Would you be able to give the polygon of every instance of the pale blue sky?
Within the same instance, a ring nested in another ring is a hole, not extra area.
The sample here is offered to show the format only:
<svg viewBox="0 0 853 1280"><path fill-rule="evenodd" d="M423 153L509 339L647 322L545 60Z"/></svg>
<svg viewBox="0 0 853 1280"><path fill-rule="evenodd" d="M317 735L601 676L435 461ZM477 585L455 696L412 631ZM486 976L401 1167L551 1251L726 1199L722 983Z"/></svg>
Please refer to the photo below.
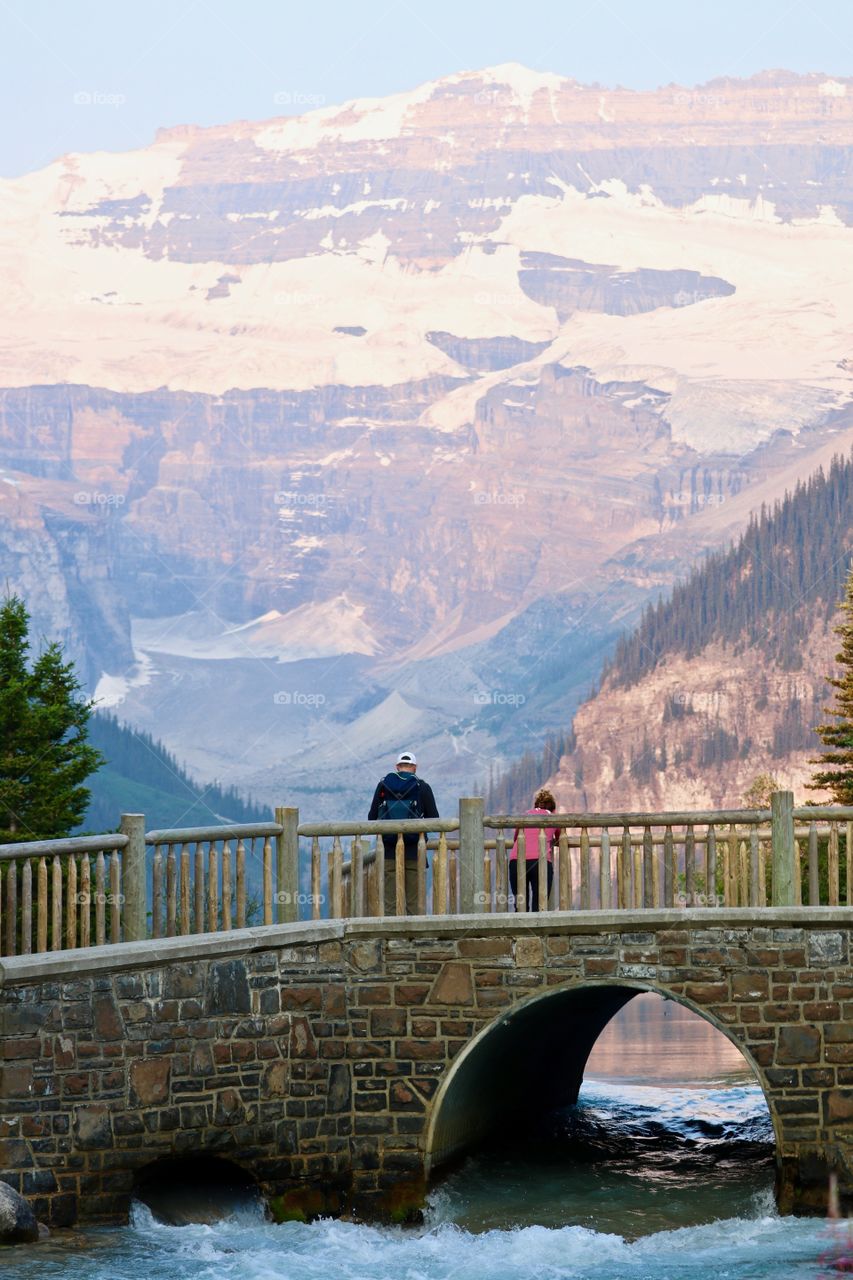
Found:
<svg viewBox="0 0 853 1280"><path fill-rule="evenodd" d="M53 0L0 0L0 88L4 125L0 142L0 174L9 176L39 168L67 151L124 150L148 143L158 126L222 123L241 118L260 119L361 96L382 96L458 70L514 61L588 82L644 88L675 82L691 86L719 75L745 76L773 66L845 76L853 75L853 3L849 0L339 0L298 3L288 0Z"/></svg>

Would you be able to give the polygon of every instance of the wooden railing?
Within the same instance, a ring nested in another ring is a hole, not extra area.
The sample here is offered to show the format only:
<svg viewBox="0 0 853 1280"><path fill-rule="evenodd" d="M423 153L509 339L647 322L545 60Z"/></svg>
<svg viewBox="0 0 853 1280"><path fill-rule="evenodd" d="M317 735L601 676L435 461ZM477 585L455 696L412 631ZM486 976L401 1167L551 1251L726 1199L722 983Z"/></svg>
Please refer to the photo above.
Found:
<svg viewBox="0 0 853 1280"><path fill-rule="evenodd" d="M805 807L792 810L795 830L794 902L799 904L805 901L810 905L853 906L853 808L829 807ZM841 831L845 834L843 860L841 854Z"/></svg>
<svg viewBox="0 0 853 1280"><path fill-rule="evenodd" d="M771 860L770 812L738 810L710 814L683 812L662 813L558 814L547 817L486 817L484 827L497 831L494 852L486 851L484 871L485 910L527 909L528 858L517 859L517 893L513 904L508 899L509 854L515 829L538 829L537 900L533 909L636 910L659 907L767 906L768 864ZM546 829L558 831L557 845L551 851L546 840ZM547 870L549 859L552 865L552 886L548 893Z"/></svg>
<svg viewBox="0 0 853 1280"><path fill-rule="evenodd" d="M459 830L460 820L433 818L401 822L379 821L310 823L298 825L297 835L310 841L310 893L306 896L311 918L318 919L324 916L334 918L406 914L406 874L405 835L417 836L417 853L413 861L418 914L457 914L460 900L459 844L447 842L447 834ZM383 836L393 837L394 857L386 859ZM386 861L393 863L393 877L385 874ZM346 861L343 841L349 840L349 857ZM428 874L428 851L435 854ZM437 833L437 840L428 840L429 833ZM372 836L373 848L366 847ZM390 891L394 901L386 901Z"/></svg>
<svg viewBox="0 0 853 1280"><path fill-rule="evenodd" d="M272 924L274 919L273 866L273 847L284 831L281 822L156 830L145 833L145 842L151 849L151 931L153 937L196 934L247 927L251 910L252 923ZM254 900L247 887L247 859L260 871L261 893L259 902Z"/></svg>
<svg viewBox="0 0 853 1280"><path fill-rule="evenodd" d="M582 814L557 814L547 817L485 817L484 826L497 832L493 847L486 841L484 860L484 901L486 910L525 909L525 859L517 866L518 902L508 900L508 852L516 827L539 830L537 869L538 909L614 909L637 910L656 907L761 907L775 905L853 905L853 808L793 808L775 797L773 809L701 812ZM546 861L548 857L545 830L556 827L560 837L552 855L552 889L547 895Z"/></svg>
<svg viewBox="0 0 853 1280"><path fill-rule="evenodd" d="M269 823L145 831L144 815L122 815L120 833L0 846L0 955L11 955L290 922L308 918L402 915L407 911L407 880L416 915L443 915L526 910L530 859L516 861L516 894L509 893L514 831L537 830L537 897L533 909L639 911L655 908L810 906L853 906L853 807L794 807L791 793L774 793L768 810L591 813L485 816L481 798L461 798L457 817L401 822L333 822L300 824L297 808L280 807ZM406 835L416 838L416 856L406 859ZM386 857L383 836L392 836L393 852ZM549 847L548 828L558 831L554 847Z"/></svg>
<svg viewBox="0 0 853 1280"><path fill-rule="evenodd" d="M100 836L0 845L0 954L9 956L97 945L124 940L121 855L130 842L127 834Z"/></svg>

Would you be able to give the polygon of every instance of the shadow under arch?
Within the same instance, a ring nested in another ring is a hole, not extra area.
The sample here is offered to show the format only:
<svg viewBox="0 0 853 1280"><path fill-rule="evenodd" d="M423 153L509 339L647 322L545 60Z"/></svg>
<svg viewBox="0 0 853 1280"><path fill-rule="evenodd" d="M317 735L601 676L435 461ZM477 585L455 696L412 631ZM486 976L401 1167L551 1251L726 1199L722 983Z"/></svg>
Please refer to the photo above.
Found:
<svg viewBox="0 0 853 1280"><path fill-rule="evenodd" d="M197 1152L190 1154L171 1154L158 1157L136 1171L131 1198L146 1205L156 1219L171 1225L185 1225L189 1223L212 1223L234 1212L260 1209L263 1203L260 1189L254 1177L228 1156Z"/></svg>
<svg viewBox="0 0 853 1280"><path fill-rule="evenodd" d="M660 984L622 979L584 979L535 995L502 1014L480 1031L455 1059L436 1092L427 1127L425 1147L425 1172L428 1180L443 1166L485 1141L509 1121L517 1133L526 1119L577 1102L591 1048L609 1022L633 997L648 992L682 1005L710 1024L737 1048L762 1090L773 1126L778 1167L779 1126L761 1070L744 1044L713 1013Z"/></svg>

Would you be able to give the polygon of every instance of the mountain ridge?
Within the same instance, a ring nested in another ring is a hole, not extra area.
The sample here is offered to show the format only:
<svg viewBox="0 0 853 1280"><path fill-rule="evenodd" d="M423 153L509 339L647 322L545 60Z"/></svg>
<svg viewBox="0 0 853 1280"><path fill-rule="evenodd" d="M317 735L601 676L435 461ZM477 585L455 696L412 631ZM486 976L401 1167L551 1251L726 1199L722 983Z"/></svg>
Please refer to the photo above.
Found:
<svg viewBox="0 0 853 1280"><path fill-rule="evenodd" d="M836 670L834 630L853 551L853 457L836 457L826 473L819 469L771 510L761 509L732 548L709 557L665 598L646 608L637 628L621 637L603 671L599 688L578 710L568 737L570 747L558 762L543 758L537 763L565 808L638 809L736 807L758 775L773 775L782 786L794 789L801 804L814 795L805 789L813 773L809 761L822 749L814 729L829 698L828 678ZM522 771L494 785L497 797L518 801L521 784L527 785L537 766L529 758Z"/></svg>

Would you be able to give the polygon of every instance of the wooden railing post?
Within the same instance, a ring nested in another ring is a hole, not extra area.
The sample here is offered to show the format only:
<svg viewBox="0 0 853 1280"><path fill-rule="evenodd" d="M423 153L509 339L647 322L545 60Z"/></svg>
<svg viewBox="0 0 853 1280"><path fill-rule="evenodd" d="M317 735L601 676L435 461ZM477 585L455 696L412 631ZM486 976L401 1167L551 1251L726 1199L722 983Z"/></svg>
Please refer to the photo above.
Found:
<svg viewBox="0 0 853 1280"><path fill-rule="evenodd" d="M276 871L277 895L277 923L292 923L298 921L299 916L298 905L299 881L298 855L299 839L298 835L299 811L298 807L275 807L275 822L283 828L281 834L276 837L277 866Z"/></svg>
<svg viewBox="0 0 853 1280"><path fill-rule="evenodd" d="M124 924L123 935L125 941L139 941L147 938L147 920L145 818L143 814L121 814L120 832L129 838L122 854L122 893L124 900L121 912Z"/></svg>
<svg viewBox="0 0 853 1280"><path fill-rule="evenodd" d="M793 813L794 794L790 791L772 792L771 798L772 868L773 869L772 906L795 906L794 866L795 868L795 835Z"/></svg>
<svg viewBox="0 0 853 1280"><path fill-rule="evenodd" d="M459 850L461 877L461 890L459 908L461 914L485 912L484 873L485 840L484 835L484 802L482 797L459 799Z"/></svg>

